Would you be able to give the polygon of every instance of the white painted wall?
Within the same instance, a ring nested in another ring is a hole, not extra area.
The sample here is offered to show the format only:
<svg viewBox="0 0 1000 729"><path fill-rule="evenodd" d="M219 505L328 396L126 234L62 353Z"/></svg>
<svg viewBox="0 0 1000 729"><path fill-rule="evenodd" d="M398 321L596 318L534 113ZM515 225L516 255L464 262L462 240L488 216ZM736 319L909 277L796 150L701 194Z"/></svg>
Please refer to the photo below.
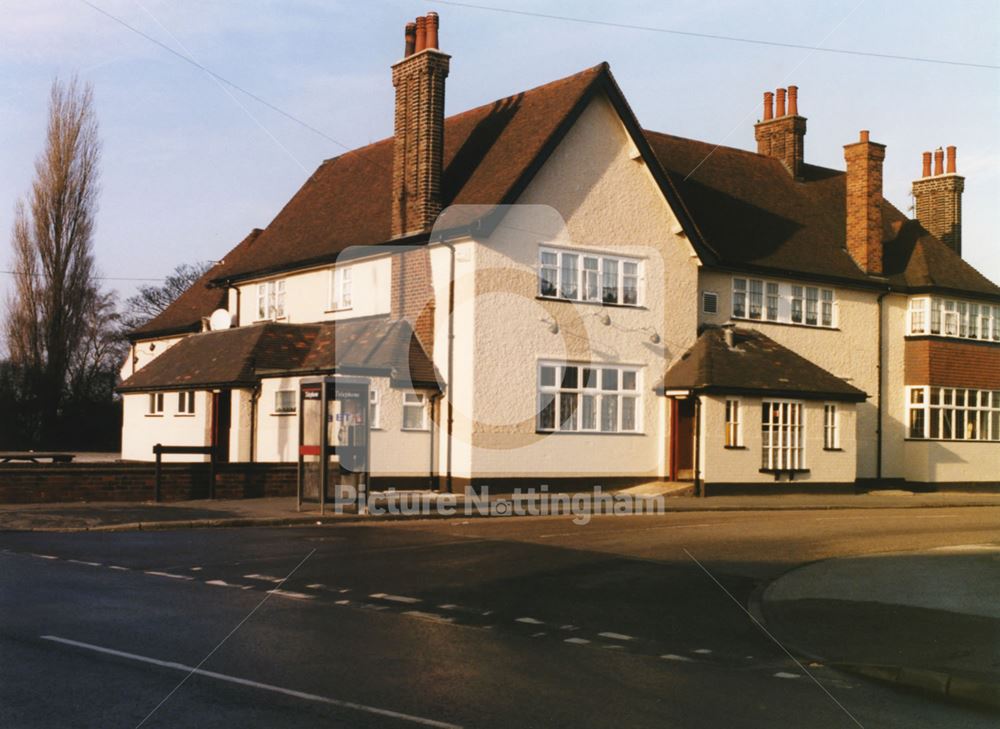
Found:
<svg viewBox="0 0 1000 729"><path fill-rule="evenodd" d="M210 393L199 391L195 393L195 413L191 415L178 413L178 392L164 392L164 412L160 415L150 415L148 409L149 393L130 393L123 395L123 417L122 458L126 460L149 461L155 460L152 449L155 444L172 445L203 446L211 443L211 402ZM207 461L207 455L163 455L163 461Z"/></svg>
<svg viewBox="0 0 1000 729"><path fill-rule="evenodd" d="M725 449L725 396L701 396L702 439L698 458L705 483L774 483L774 474L760 473L762 454L761 398L741 397L743 449ZM854 403L835 403L839 409L840 451L825 451L823 447L824 403L820 401L804 401L804 450L805 466L810 473L795 473L795 482L833 483L852 482L856 479L856 412Z"/></svg>
<svg viewBox="0 0 1000 729"><path fill-rule="evenodd" d="M904 474L907 480L921 482L959 482L1000 481L1000 446L996 442L979 441L906 440L903 448L905 469Z"/></svg>

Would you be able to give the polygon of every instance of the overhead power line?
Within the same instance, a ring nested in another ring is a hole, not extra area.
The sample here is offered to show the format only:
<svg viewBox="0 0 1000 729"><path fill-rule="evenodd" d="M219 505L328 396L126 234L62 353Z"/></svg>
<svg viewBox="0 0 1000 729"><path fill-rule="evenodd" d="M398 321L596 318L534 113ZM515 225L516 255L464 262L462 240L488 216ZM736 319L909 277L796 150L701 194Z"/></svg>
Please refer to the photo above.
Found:
<svg viewBox="0 0 1000 729"><path fill-rule="evenodd" d="M127 277L108 276L97 276L92 277L98 280L111 281L151 282L164 282L164 278ZM27 272L20 272L12 270L0 270L0 274L15 276L23 275ZM31 275L35 277L43 277L42 273L32 273Z"/></svg>
<svg viewBox="0 0 1000 729"><path fill-rule="evenodd" d="M688 31L670 28L618 22L516 9L484 5L453 0L431 0L431 4L436 4L529 17L632 30L661 33L712 40L821 52L825 53L904 61L996 70L1000 70L1000 65L907 55L826 47L818 47L801 44L711 33Z"/></svg>

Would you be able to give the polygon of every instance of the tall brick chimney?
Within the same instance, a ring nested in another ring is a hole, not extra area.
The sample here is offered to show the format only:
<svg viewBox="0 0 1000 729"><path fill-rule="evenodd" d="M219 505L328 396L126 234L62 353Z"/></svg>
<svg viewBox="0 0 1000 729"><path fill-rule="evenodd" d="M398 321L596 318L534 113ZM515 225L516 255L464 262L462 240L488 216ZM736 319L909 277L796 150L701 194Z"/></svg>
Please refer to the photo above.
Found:
<svg viewBox="0 0 1000 729"><path fill-rule="evenodd" d="M763 119L755 124L755 136L760 154L778 159L794 178L801 178L804 159L804 137L806 133L806 118L798 115L797 97L798 87L793 85L787 88L787 111L786 107L786 89L782 88L777 89L777 109L773 109L774 95L770 92L764 92L764 108Z"/></svg>
<svg viewBox="0 0 1000 729"><path fill-rule="evenodd" d="M930 163L931 153L926 151L923 155L923 164L922 177L912 182L912 191L915 201L915 217L925 229L961 255L961 229L962 209L961 205L965 178L956 174L956 146L948 146L947 151L947 168L943 165L944 151L939 148L935 153L935 169L931 175Z"/></svg>
<svg viewBox="0 0 1000 729"><path fill-rule="evenodd" d="M393 164L391 236L395 238L430 231L442 207L441 185L444 130L444 106L445 80L449 72L450 57L438 49L438 14L431 12L405 27L405 57L392 66L392 81L395 88L395 127Z"/></svg>
<svg viewBox="0 0 1000 729"><path fill-rule="evenodd" d="M883 164L885 156L885 145L870 142L868 130L861 130L859 142L844 146L846 166L846 248L859 267L867 273L879 275L883 272L882 223L883 179Z"/></svg>

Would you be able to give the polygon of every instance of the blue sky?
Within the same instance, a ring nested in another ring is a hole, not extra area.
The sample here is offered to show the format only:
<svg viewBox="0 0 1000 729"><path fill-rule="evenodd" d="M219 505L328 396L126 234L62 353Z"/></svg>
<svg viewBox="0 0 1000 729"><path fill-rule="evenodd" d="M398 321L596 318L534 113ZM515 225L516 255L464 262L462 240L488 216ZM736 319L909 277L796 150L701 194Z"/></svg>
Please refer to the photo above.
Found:
<svg viewBox="0 0 1000 729"><path fill-rule="evenodd" d="M233 1L88 0L322 131L326 139L232 90L77 0L0 0L0 170L0 269L10 262L9 236L15 199L28 189L43 137L48 89L53 77L77 74L94 85L104 147L102 192L96 244L98 266L105 277L160 278L179 263L218 259L253 227L264 227L322 160L392 134L393 95L389 67L401 54L403 24L432 8L441 15L441 48L453 56L446 97L450 114L565 76L606 59L644 127L753 150L753 123L760 115L761 92L790 84L800 86L800 112L809 119L806 161L843 169L843 145L856 140L859 129L870 128L873 140L887 144L885 195L905 212L910 206L910 182L919 174L921 151L951 144L958 146L958 171L965 176L964 257L995 281L1000 281L1000 70L822 53L484 11L439 3L396 0L366 3L315 0ZM534 2L484 0L481 4L603 21L854 50L1000 65L1000 3L990 0L895 2L888 0L642 2ZM128 296L139 282L108 280L107 285ZM9 289L9 278L0 274L0 295Z"/></svg>

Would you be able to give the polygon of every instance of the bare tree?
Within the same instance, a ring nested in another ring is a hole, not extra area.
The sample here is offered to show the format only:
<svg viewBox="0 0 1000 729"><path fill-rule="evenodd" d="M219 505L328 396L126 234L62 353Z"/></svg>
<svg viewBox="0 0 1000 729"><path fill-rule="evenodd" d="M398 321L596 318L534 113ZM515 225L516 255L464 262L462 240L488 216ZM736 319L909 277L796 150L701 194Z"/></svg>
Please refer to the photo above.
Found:
<svg viewBox="0 0 1000 729"><path fill-rule="evenodd" d="M71 362L77 357L87 330L87 317L94 312L99 296L95 275L92 248L97 206L100 147L92 87L80 84L75 77L66 84L57 79L52 83L45 147L35 164L35 176L28 199L17 202L13 234L15 289L10 299L6 335L11 362L28 373L39 411L41 440L50 439L66 392Z"/></svg>
<svg viewBox="0 0 1000 729"><path fill-rule="evenodd" d="M126 333L140 327L163 311L211 268L212 262L203 261L192 264L180 264L169 274L160 285L144 285L139 288L137 293L126 300L122 318L123 328Z"/></svg>

